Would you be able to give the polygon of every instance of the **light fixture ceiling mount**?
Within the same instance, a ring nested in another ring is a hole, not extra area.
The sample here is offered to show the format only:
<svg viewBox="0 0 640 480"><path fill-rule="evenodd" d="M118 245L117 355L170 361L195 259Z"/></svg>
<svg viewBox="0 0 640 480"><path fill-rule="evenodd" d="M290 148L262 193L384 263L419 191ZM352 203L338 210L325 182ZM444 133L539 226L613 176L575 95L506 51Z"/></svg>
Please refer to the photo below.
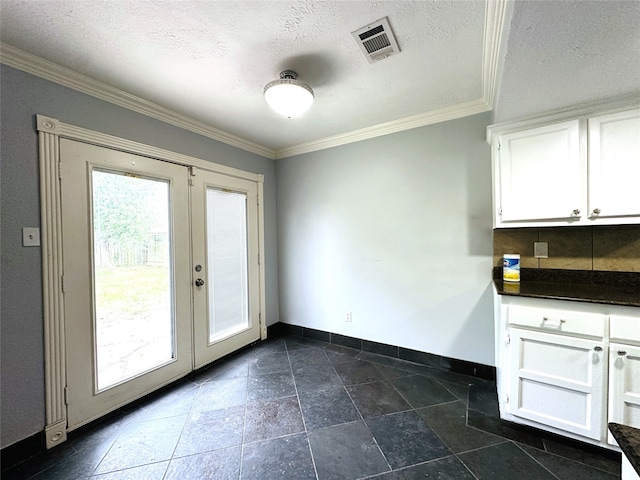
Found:
<svg viewBox="0 0 640 480"><path fill-rule="evenodd" d="M280 73L280 79L268 83L264 88L264 98L268 105L277 113L289 118L298 117L308 110L314 101L314 92L309 86L298 80L298 74L291 70L285 70Z"/></svg>

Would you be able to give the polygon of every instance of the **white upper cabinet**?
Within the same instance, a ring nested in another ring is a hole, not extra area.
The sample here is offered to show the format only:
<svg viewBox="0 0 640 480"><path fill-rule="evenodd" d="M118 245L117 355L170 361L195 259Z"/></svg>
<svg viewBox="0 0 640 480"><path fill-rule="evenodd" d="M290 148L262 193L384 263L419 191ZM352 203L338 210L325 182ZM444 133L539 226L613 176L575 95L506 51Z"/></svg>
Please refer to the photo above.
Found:
<svg viewBox="0 0 640 480"><path fill-rule="evenodd" d="M584 150L580 148L580 134L579 121L576 120L503 135L499 139L497 160L499 174L498 185L501 210L500 214L501 222L536 221L579 218L581 205L580 198L584 196L586 185L584 173L586 158Z"/></svg>
<svg viewBox="0 0 640 480"><path fill-rule="evenodd" d="M493 149L493 175L494 227L555 226L640 223L640 108L597 116L584 116L568 119L564 115L564 121L539 119L534 122L489 126L488 131Z"/></svg>
<svg viewBox="0 0 640 480"><path fill-rule="evenodd" d="M588 174L588 209L590 218L636 217L640 216L640 109L590 118L588 122L589 165Z"/></svg>

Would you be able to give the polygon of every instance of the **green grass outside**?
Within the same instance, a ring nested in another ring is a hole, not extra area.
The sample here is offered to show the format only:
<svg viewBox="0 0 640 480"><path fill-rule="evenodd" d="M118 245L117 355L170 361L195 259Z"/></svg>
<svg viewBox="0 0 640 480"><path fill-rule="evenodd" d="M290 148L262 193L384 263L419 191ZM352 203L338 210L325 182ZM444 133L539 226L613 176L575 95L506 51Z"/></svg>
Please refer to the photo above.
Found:
<svg viewBox="0 0 640 480"><path fill-rule="evenodd" d="M99 310L116 311L133 315L144 313L151 304L165 304L169 301L170 285L170 271L168 267L150 266L136 266L132 267L101 268L96 270L96 282L95 286L96 300L96 305Z"/></svg>

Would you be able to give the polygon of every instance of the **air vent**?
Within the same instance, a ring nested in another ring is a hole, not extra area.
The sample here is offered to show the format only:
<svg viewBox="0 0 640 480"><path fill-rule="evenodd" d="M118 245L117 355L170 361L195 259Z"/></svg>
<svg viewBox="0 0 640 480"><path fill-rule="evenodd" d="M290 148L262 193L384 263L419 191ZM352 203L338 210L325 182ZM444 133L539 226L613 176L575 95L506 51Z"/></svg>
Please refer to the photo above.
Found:
<svg viewBox="0 0 640 480"><path fill-rule="evenodd" d="M401 52L389 24L387 16L354 32L351 33L367 60L371 63L381 60L393 54Z"/></svg>

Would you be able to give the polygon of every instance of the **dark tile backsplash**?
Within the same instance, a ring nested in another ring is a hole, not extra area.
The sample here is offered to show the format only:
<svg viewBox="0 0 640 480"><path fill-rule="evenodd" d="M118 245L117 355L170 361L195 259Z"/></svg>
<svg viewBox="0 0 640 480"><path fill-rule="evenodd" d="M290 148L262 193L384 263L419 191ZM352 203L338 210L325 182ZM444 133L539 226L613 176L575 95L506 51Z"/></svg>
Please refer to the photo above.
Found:
<svg viewBox="0 0 640 480"><path fill-rule="evenodd" d="M640 272L640 225L625 225L624 226L558 227L494 229L494 267L501 267L503 254L521 254L521 268L571 270L585 270L627 272ZM548 242L549 258L535 259L533 251L535 241Z"/></svg>

